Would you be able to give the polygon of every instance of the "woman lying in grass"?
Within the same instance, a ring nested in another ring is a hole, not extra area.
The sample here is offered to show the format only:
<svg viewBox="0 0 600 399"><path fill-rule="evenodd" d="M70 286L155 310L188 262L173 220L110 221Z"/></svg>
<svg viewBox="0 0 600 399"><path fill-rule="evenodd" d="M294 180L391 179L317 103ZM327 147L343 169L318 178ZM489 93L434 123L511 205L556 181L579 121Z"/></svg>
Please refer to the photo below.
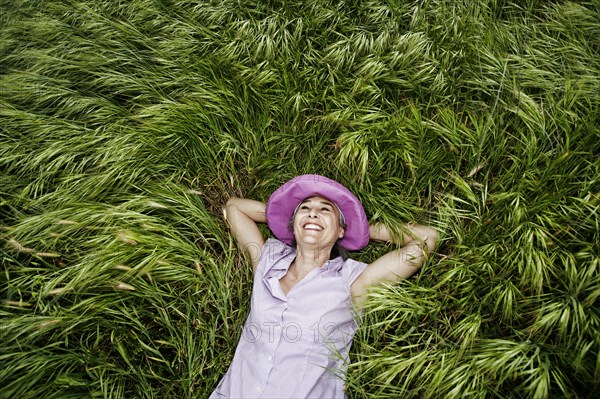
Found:
<svg viewBox="0 0 600 399"><path fill-rule="evenodd" d="M411 237L405 236L401 248L388 253L369 265L348 259L345 251L363 249L370 240L391 241L391 236L386 227L379 225L369 226L362 204L347 188L332 180L318 175L303 175L290 180L272 194L267 204L247 199L230 198L224 211L232 232L243 251L249 256L254 269L254 281L251 308L231 366L210 398L344 398L344 375L347 356L357 326L352 305L360 305L368 289L382 283L391 284L415 274L436 242L437 234L433 228L419 225L404 226ZM266 222L277 239L270 238L265 243L256 222Z"/></svg>

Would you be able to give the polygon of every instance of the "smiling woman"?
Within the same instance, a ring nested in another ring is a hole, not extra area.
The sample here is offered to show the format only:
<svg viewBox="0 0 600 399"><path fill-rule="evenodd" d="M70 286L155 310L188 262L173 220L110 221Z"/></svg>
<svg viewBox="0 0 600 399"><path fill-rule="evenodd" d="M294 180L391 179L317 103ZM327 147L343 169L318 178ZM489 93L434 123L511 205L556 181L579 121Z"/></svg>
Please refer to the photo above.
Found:
<svg viewBox="0 0 600 399"><path fill-rule="evenodd" d="M334 245L338 240L344 237L344 228L342 224L343 215L334 204L325 198L319 196L315 196L306 199L299 204L299 208L294 214L293 219L293 233L296 240L296 245L300 240L307 244L316 244L324 246Z"/></svg>
<svg viewBox="0 0 600 399"><path fill-rule="evenodd" d="M368 288L383 283L394 283L415 273L436 244L437 234L433 228L418 225L406 226L408 234L402 241L403 247L385 255L369 265L339 256L332 256L336 245L349 251L365 248L369 240L390 241L392 237L383 225L369 226L362 204L346 187L328 178L317 175L303 175L290 180L272 194L267 204L240 198L230 198L225 208L225 215L234 236L254 267L254 280L251 309L231 365L211 397L294 398L320 397L345 398L344 379L348 354L357 325L355 317L355 306L360 305ZM255 222L267 222L275 237L264 241Z"/></svg>
<svg viewBox="0 0 600 399"><path fill-rule="evenodd" d="M340 255L345 261L349 256L348 252L339 244L339 240L337 240L334 245L330 253L330 259L334 259ZM319 198L325 201L324 205L328 204L332 206L338 216L339 220L339 224L344 230L348 227L344 216L335 203L331 202L324 198L319 196L316 196L312 198ZM294 234L294 222L299 209L307 202L311 199L307 199L298 204L298 205L294 211L293 215L289 222L288 226L288 230ZM296 247L296 239L294 238L290 244L292 247ZM320 228L320 226L316 227L314 226L308 228Z"/></svg>

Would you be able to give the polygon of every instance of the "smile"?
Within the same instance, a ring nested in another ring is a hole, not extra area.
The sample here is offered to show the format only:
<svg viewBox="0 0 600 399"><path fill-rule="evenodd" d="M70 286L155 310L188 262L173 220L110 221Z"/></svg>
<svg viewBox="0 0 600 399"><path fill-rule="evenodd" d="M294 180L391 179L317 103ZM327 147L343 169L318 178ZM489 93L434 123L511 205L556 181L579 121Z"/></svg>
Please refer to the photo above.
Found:
<svg viewBox="0 0 600 399"><path fill-rule="evenodd" d="M306 230L322 231L323 229L323 227L319 225L312 223L308 223L303 226L303 228Z"/></svg>

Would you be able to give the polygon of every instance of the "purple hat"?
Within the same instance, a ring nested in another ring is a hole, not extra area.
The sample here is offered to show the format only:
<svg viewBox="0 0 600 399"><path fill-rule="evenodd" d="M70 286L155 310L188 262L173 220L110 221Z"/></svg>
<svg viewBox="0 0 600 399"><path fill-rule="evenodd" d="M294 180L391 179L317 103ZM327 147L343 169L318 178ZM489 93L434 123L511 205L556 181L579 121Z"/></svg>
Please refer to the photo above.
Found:
<svg viewBox="0 0 600 399"><path fill-rule="evenodd" d="M368 244L370 235L368 222L361 202L345 187L336 181L320 175L309 174L295 177L284 184L272 193L266 207L266 217L269 228L278 239L290 245L294 238L293 232L289 230L289 223L298 204L307 198L318 195L328 199L336 204L346 221L346 227L344 236L340 241L340 245L348 250L358 250L363 248Z"/></svg>

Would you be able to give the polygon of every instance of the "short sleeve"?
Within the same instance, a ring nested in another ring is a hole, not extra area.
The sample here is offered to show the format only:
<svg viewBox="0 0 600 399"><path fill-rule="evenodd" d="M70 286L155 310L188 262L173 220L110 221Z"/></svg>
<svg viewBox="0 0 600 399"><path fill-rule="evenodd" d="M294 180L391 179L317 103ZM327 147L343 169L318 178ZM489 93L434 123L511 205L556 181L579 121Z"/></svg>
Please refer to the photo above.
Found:
<svg viewBox="0 0 600 399"><path fill-rule="evenodd" d="M272 265L276 262L284 257L292 251L291 247L279 240L274 238L269 238L264 243L260 254L256 272L259 275L264 275L267 265Z"/></svg>
<svg viewBox="0 0 600 399"><path fill-rule="evenodd" d="M343 267L344 273L348 281L348 286L352 285L355 280L359 277L366 268L367 264L362 262L356 261L352 259L347 259Z"/></svg>

